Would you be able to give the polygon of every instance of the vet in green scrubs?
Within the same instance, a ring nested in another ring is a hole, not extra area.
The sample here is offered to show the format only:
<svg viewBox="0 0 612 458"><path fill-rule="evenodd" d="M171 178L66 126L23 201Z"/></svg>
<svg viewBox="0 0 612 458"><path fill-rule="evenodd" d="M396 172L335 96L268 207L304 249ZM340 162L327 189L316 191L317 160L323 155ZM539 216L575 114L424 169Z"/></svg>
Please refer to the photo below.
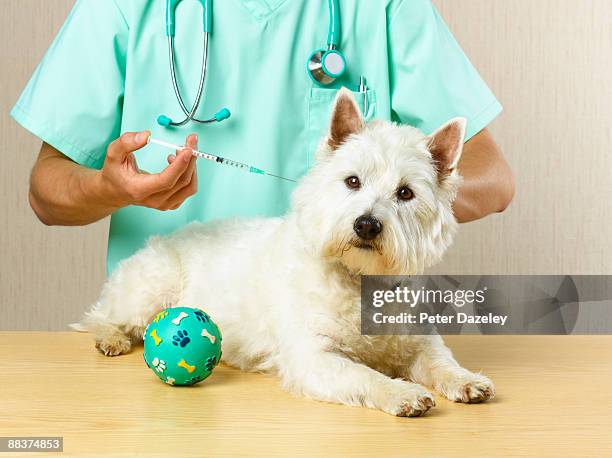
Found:
<svg viewBox="0 0 612 458"><path fill-rule="evenodd" d="M468 117L468 138L484 128L501 110L501 106L470 63L429 0L340 0L342 33L340 47L347 59L348 71L329 88L315 85L306 71L306 61L313 51L326 45L329 12L327 0L214 0L213 5L213 26L204 99L198 117L207 118L226 105L234 115L221 124L201 125L192 123L182 128L160 128L155 121L160 114L183 120L171 83L165 32L165 0L79 0L11 113L22 126L78 163L91 168L102 168L108 144L125 131L151 130L154 137L181 145L189 131L199 134L200 149L251 164L286 177L300 178L312 164L314 148L328 126L330 109L339 86L356 90L361 75L368 81L369 118L391 119L419 127L429 133L452 117ZM165 212L139 207L124 208L112 216L108 255L109 272L121 260L141 248L150 235L170 232L192 221L236 216L279 215L286 212L293 184L280 180L241 172L206 161L198 161L199 192L176 211ZM202 47L202 7L198 0L185 0L178 5L176 36L179 83L190 107L199 82ZM167 150L149 146L135 154L141 169L159 173L166 165ZM356 95L363 105L362 93Z"/></svg>

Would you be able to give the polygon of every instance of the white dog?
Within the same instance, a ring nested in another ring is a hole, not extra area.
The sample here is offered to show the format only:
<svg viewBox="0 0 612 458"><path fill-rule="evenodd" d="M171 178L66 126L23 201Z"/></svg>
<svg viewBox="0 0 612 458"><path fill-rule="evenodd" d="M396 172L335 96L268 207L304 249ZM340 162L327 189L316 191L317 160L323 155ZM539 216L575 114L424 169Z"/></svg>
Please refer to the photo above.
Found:
<svg viewBox="0 0 612 458"><path fill-rule="evenodd" d="M335 103L329 134L317 150L317 164L295 189L291 211L283 218L242 220L191 225L171 236L152 238L144 249L121 263L106 284L97 303L83 321L82 326L95 333L97 349L110 356L129 352L133 340L141 340L146 326L162 307L187 306L204 308L218 323L224 335L223 361L245 371L263 371L277 375L287 389L320 400L371 407L399 416L420 416L435 404L433 395L421 385L431 387L452 401L479 402L494 396L494 386L488 378L461 368L439 336L364 336L360 334L360 274L416 274L439 259L451 242L457 225L450 207L461 179L455 171L464 140L466 120L453 119L428 138L416 128L378 121L366 125L350 91L341 89Z"/></svg>

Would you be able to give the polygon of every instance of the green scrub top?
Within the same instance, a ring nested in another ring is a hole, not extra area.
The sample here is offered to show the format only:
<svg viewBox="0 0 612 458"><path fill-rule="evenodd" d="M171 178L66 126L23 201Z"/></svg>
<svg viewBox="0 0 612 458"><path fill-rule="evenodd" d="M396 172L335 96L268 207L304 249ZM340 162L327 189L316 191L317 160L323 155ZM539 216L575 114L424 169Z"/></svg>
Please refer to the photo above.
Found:
<svg viewBox="0 0 612 458"><path fill-rule="evenodd" d="M501 106L462 51L430 0L340 0L342 32L340 46L348 62L348 72L331 87L318 87L306 72L306 61L314 50L325 46L329 21L328 0L225 0L213 2L213 26L204 99L198 117L208 118L222 107L228 107L234 115L222 124L197 125L192 123L182 128L162 128L155 121L160 114L183 120L171 83L165 29L165 0L78 0L69 16L11 113L18 123L80 165L101 169L108 144L125 131L151 130L154 137L181 145L189 132L198 133L202 150L250 164L273 173L296 179L304 175L312 164L314 148L328 127L330 111L337 91L342 85L357 91L360 76L366 77L370 89L368 118L390 119L415 126L429 133L454 116L468 118L468 138L480 131L500 113ZM136 206L119 210L111 218L107 265L110 273L119 261L141 248L150 235L168 233L192 221L241 216L277 216L287 211L293 184L277 179L242 172L200 159L198 163L199 191L175 211L163 212ZM202 7L198 0L184 0L178 6L176 43L179 81L189 107L198 87L202 48ZM165 169L168 150L151 145L135 154L141 169L154 173ZM358 101L363 107L364 95L357 93Z"/></svg>

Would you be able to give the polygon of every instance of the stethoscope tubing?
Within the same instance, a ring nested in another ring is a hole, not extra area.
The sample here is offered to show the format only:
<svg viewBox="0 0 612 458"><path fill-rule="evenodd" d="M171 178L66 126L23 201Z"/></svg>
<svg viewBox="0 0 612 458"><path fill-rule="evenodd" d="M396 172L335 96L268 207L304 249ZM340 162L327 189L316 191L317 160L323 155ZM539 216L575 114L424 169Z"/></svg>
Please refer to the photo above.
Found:
<svg viewBox="0 0 612 458"><path fill-rule="evenodd" d="M202 5L203 11L203 44L201 73L197 93L193 104L189 110L182 96L178 81L176 62L175 36L176 30L176 9L178 5L182 0L166 0L166 33L167 39L171 81L176 98L181 109L185 117L182 121L176 122L164 115L158 116L158 124L165 127L178 127L183 126L192 121L197 123L204 124L220 122L231 117L231 113L226 107L219 111L210 119L204 120L195 117L201 105L206 79L209 51L209 40L212 27L212 0L199 0Z"/></svg>
<svg viewBox="0 0 612 458"><path fill-rule="evenodd" d="M328 0L329 6L329 20L328 45L328 49L331 50L336 49L339 43L340 33L340 27L339 0Z"/></svg>
<svg viewBox="0 0 612 458"><path fill-rule="evenodd" d="M178 84L176 73L176 64L174 40L174 36L168 36L168 42L171 78L175 94L181 108L186 117L183 121L170 123L171 126L178 127L182 126L192 121L204 124L216 122L215 117L207 120L202 120L194 118L201 103L205 82L207 70L209 39L208 32L205 31L203 41L202 68L197 95L191 110L188 110L183 100Z"/></svg>

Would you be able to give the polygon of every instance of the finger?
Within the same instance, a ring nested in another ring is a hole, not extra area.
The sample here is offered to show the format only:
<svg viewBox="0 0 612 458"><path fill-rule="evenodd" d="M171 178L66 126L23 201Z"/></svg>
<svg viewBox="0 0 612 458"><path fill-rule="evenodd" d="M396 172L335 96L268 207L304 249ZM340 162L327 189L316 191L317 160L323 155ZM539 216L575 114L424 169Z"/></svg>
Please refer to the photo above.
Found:
<svg viewBox="0 0 612 458"><path fill-rule="evenodd" d="M189 185L193 179L193 176L196 172L197 158L193 157L192 158L187 169L179 179L174 187L170 191L171 195L177 192L181 189Z"/></svg>
<svg viewBox="0 0 612 458"><path fill-rule="evenodd" d="M143 192L147 197L147 206L154 208L158 208L164 204L170 197L191 183L192 177L196 171L196 158L192 153L197 147L198 136L194 134L190 134L186 139L186 148L181 150L177 150L176 155L169 155L167 158L169 165L164 171L159 174L149 176L154 179L144 185L149 187ZM187 160L187 164L178 164L180 167L176 169L173 168L179 163ZM158 188L152 188L156 182L158 183ZM163 184L164 178L168 180ZM167 173L173 171L172 175Z"/></svg>
<svg viewBox="0 0 612 458"><path fill-rule="evenodd" d="M198 188L196 174L193 179L189 184L173 194L160 193L150 196L141 204L147 207L164 211L176 209L181 206L183 202L196 193Z"/></svg>
<svg viewBox="0 0 612 458"><path fill-rule="evenodd" d="M196 170L197 160L197 156L192 156L189 165L187 169L177 181L175 185L169 192L170 196L175 194L183 188L187 186L191 183L194 174ZM197 149L197 145L198 139L197 135L192 134L187 137L185 142L186 146L192 150Z"/></svg>
<svg viewBox="0 0 612 458"><path fill-rule="evenodd" d="M190 134L186 139L186 146L192 149L192 150L196 150L198 146L198 136L195 134Z"/></svg>
<svg viewBox="0 0 612 458"><path fill-rule="evenodd" d="M170 209L175 209L179 207L186 200L190 197L196 194L198 190L198 182L197 169L195 169L191 175L191 179L188 185L168 197L166 204Z"/></svg>
<svg viewBox="0 0 612 458"><path fill-rule="evenodd" d="M150 136L150 131L144 131L142 132L127 132L110 144L107 150L107 158L113 161L117 161L121 162L131 155L131 153L140 149L146 145Z"/></svg>
<svg viewBox="0 0 612 458"><path fill-rule="evenodd" d="M175 157L178 156L179 152L186 148L189 148L193 150L197 149L197 144L198 138L196 134L190 134L190 135L186 137L186 140L184 145L181 149L177 150L176 151L176 155L172 155L168 157L168 161L170 164L170 157L173 156Z"/></svg>
<svg viewBox="0 0 612 458"><path fill-rule="evenodd" d="M176 159L165 169L161 173L148 175L143 175L139 177L141 192L147 196L150 196L157 193L172 190L180 178L188 168L193 157L191 149L186 148L177 152Z"/></svg>
<svg viewBox="0 0 612 458"><path fill-rule="evenodd" d="M189 197L197 192L198 186L198 177L196 164L194 159L188 171L186 171L177 184L172 190L156 193L148 197L145 205L151 208L154 208L162 210L172 210L177 208ZM187 181L183 181L185 177L189 177Z"/></svg>
<svg viewBox="0 0 612 458"><path fill-rule="evenodd" d="M190 197L196 194L198 189L197 179L197 175L198 174L194 173L192 180L189 184L178 191L174 194L169 197L163 205L162 203L162 209L174 210L178 208Z"/></svg>
<svg viewBox="0 0 612 458"><path fill-rule="evenodd" d="M169 201L176 201L173 197L183 189L191 184L195 178L197 181L196 161L194 157L191 161L187 169L176 182L175 186L171 189L158 192L151 194L147 199L147 206L154 208L162 209L159 207L165 207Z"/></svg>

